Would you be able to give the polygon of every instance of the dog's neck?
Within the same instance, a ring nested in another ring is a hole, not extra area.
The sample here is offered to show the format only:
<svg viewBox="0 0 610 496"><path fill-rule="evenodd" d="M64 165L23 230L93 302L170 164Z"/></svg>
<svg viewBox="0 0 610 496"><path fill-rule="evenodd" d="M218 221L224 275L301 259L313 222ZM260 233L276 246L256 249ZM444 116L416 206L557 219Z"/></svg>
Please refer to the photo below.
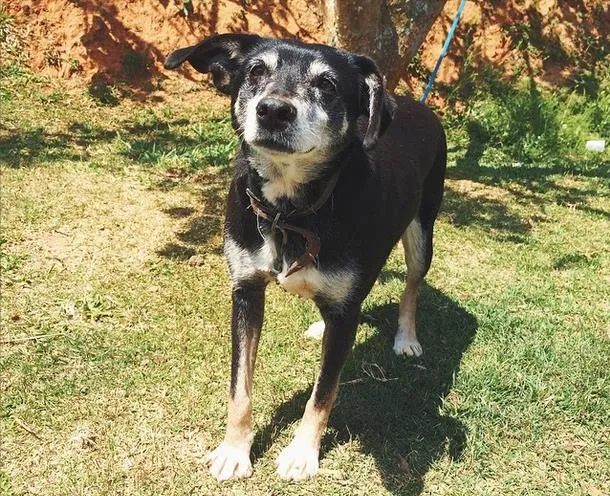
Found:
<svg viewBox="0 0 610 496"><path fill-rule="evenodd" d="M260 193L261 197L279 210L302 210L314 203L324 188L324 184L337 170L346 158L346 153L352 146L347 146L337 154L329 158L320 155L308 154L300 156L296 155L263 155L252 149L247 154L251 172L250 187Z"/></svg>

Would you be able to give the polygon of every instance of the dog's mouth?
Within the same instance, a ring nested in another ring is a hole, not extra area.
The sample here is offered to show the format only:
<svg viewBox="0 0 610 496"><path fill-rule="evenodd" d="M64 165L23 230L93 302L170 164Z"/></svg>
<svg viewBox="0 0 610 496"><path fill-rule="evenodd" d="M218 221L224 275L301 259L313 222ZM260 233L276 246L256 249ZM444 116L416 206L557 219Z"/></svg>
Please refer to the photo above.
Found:
<svg viewBox="0 0 610 496"><path fill-rule="evenodd" d="M312 147L306 150L297 149L289 144L279 142L276 140L268 138L261 139L258 139L250 143L254 148L263 149L265 153L272 154L299 155L303 155L308 154L314 151L316 147Z"/></svg>

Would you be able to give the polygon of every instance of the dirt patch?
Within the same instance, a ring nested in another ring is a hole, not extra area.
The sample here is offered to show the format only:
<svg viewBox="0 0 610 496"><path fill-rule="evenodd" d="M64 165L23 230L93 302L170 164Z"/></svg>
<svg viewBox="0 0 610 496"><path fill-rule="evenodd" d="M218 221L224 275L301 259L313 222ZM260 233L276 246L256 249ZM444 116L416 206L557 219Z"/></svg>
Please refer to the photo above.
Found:
<svg viewBox="0 0 610 496"><path fill-rule="evenodd" d="M189 45L204 37L215 33L248 31L274 36L315 40L321 37L322 20L316 9L309 8L305 0L252 1L248 2L221 0L188 3L177 0L143 0L136 2L125 0L54 0L24 1L8 0L5 5L26 30L31 67L36 70L50 71L66 77L77 73L92 81L113 80L119 77L131 80L141 79L160 70L164 56L176 47Z"/></svg>
<svg viewBox="0 0 610 496"><path fill-rule="evenodd" d="M467 2L460 24L453 39L451 47L440 69L437 80L447 84L456 83L465 72L479 73L483 65L491 66L503 77L523 74L533 78L538 83L552 86L569 84L580 72L594 70L595 63L610 53L610 3L599 0L509 0L504 2ZM428 70L433 68L460 1L449 0L443 12L431 30L420 53L422 65Z"/></svg>
<svg viewBox="0 0 610 496"><path fill-rule="evenodd" d="M327 35L324 25L322 3L303 0L221 0L189 2L181 0L143 0L136 2L125 0L6 0L5 5L25 31L25 38L28 42L29 63L34 70L54 73L63 77L82 76L88 84L120 80L153 91L151 80L163 75L162 62L166 54L176 47L189 45L211 34L226 32L253 32L265 35L325 42ZM491 64L503 75L527 73L544 84L564 84L607 54L610 35L610 5L602 0L511 0L504 2L468 2L451 48L438 76L439 83L453 84L468 71L475 72L484 64ZM460 0L450 0L429 34L420 53L420 65L404 70L403 81L412 89L420 87L435 63Z"/></svg>
<svg viewBox="0 0 610 496"><path fill-rule="evenodd" d="M455 180L447 179L447 185L455 192L476 199L478 198L494 200L500 202L506 202L510 199L511 195L506 189L492 186L465 179L461 180Z"/></svg>
<svg viewBox="0 0 610 496"><path fill-rule="evenodd" d="M66 270L72 272L90 273L110 264L123 269L138 267L147 261L156 257L155 252L165 240L171 238L174 226L169 217L158 209L159 198L136 181L109 175L85 175L70 171L57 180L67 185L62 194L79 204L74 213L63 212L64 223L56 227L26 234L23 240L12 248L18 252L30 252L32 256L28 264L32 270Z"/></svg>

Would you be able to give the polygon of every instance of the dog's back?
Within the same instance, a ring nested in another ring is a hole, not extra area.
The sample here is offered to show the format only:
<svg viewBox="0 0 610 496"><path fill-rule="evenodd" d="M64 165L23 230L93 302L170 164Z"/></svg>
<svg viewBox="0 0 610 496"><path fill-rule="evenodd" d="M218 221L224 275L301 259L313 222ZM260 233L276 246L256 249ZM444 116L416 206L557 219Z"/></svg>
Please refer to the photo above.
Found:
<svg viewBox="0 0 610 496"><path fill-rule="evenodd" d="M416 214L424 225L429 225L436 217L442 201L447 151L445 132L437 116L430 108L408 96L396 97L397 109L394 119L380 140L376 153L376 158L380 171L400 169L406 177L399 173L393 172L407 182L406 186L411 198L404 198L411 209L414 202L418 207Z"/></svg>
<svg viewBox="0 0 610 496"><path fill-rule="evenodd" d="M419 189L422 185L427 192L438 199L437 212L442 194L442 188L446 165L446 143L444 130L438 118L428 107L409 96L395 96L397 107L394 118L381 138L374 152L374 160L383 176L387 170L388 176L383 178L390 183L394 180L404 182L408 190L400 193L411 197L405 200L412 204L414 198L421 197L423 190Z"/></svg>
<svg viewBox="0 0 610 496"><path fill-rule="evenodd" d="M375 149L369 152L357 151L350 157L333 196L332 215L328 214L334 221L328 230L329 246L341 246L341 257L348 253L367 269L360 287L368 293L391 250L401 238L414 219L418 222L425 234L431 230L441 204L446 163L446 143L444 130L436 115L427 107L410 97L396 97L397 108L393 119L380 139ZM431 257L431 240L429 249L424 242L420 243L424 260ZM358 135L365 132L366 122L359 122Z"/></svg>

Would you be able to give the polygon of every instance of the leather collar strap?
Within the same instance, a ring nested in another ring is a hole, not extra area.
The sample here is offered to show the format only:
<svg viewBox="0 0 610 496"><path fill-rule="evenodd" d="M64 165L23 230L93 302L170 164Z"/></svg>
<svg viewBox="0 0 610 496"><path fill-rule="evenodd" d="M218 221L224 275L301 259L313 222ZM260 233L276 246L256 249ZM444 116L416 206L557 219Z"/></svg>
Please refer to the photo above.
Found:
<svg viewBox="0 0 610 496"><path fill-rule="evenodd" d="M295 226L288 223L281 218L282 214L279 212L274 212L268 207L264 205L262 201L257 198L251 190L247 187L246 192L250 200L250 204L255 214L260 217L271 223L272 229L278 229L284 232L285 230L295 232L301 235L306 241L306 248L305 253L291 264L286 273L286 278L301 269L314 263L320 251L321 245L319 237L316 233Z"/></svg>
<svg viewBox="0 0 610 496"><path fill-rule="evenodd" d="M341 152L342 160L343 165L337 168L328 180L322 193L312 205L302 209L296 209L286 214L279 212L269 205L260 200L249 188L246 188L246 192L250 200L250 204L257 217L262 218L271 223L272 230L279 229L282 233L285 241L286 237L285 231L292 231L297 233L306 239L306 252L291 264L286 273L286 277L309 265L314 264L321 248L321 243L318 235L312 231L306 230L288 223L282 217L288 218L301 217L314 214L323 207L332 194L335 188L346 162L345 158L352 148L351 146Z"/></svg>
<svg viewBox="0 0 610 496"><path fill-rule="evenodd" d="M338 181L340 175L344 167L339 167L333 174L329 179L327 183L325 188L322 193L314 203L310 206L300 211L296 211L289 213L289 217L293 215L298 216L311 214L315 214L319 209L323 207L326 202L331 196Z"/></svg>

